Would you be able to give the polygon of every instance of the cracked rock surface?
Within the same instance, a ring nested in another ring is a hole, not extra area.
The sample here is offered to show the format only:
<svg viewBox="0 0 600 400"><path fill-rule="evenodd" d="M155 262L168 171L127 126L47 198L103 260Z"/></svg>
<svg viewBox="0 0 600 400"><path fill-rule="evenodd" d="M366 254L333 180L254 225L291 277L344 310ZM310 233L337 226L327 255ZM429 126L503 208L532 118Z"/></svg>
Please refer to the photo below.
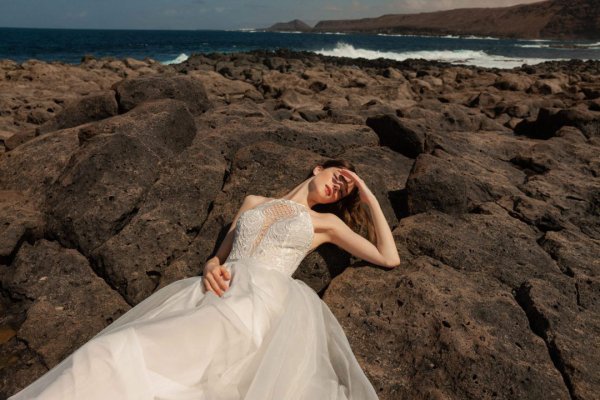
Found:
<svg viewBox="0 0 600 400"><path fill-rule="evenodd" d="M600 391L600 184L600 61L549 62L507 71L416 60L405 61L348 59L282 50L275 52L197 55L178 65L163 66L151 60L84 59L80 65L0 60L0 399L11 395L43 374L133 306L172 281L201 274L205 262L216 250L246 194L279 197L306 178L314 165L330 158L348 158L374 193L394 234L402 264L389 271L366 263L329 244L308 255L294 275L317 291L341 324L358 359L382 400L413 399L595 399Z"/></svg>

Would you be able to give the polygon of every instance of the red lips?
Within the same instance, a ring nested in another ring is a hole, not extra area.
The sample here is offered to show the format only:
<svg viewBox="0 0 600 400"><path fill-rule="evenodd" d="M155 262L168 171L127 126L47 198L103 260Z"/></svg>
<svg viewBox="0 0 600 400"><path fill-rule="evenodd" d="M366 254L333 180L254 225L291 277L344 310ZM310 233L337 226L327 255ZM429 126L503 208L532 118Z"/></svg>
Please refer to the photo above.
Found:
<svg viewBox="0 0 600 400"><path fill-rule="evenodd" d="M331 194L331 190L328 185L325 185L326 192L327 196L330 196Z"/></svg>

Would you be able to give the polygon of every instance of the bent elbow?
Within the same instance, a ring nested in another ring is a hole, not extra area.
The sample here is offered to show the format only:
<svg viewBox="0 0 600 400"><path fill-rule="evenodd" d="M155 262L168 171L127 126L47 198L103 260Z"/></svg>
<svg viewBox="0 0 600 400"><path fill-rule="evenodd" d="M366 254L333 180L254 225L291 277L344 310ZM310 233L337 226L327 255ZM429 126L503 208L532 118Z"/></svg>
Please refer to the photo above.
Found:
<svg viewBox="0 0 600 400"><path fill-rule="evenodd" d="M392 269L397 267L400 266L400 260L399 258L395 258L397 259L388 260L385 265L386 268Z"/></svg>

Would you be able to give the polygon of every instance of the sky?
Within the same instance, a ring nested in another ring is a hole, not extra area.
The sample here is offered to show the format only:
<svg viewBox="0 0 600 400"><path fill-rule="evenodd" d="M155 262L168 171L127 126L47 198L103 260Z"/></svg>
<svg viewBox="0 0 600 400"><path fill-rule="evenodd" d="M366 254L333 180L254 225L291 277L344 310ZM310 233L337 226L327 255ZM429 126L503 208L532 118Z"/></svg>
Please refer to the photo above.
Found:
<svg viewBox="0 0 600 400"><path fill-rule="evenodd" d="M535 3L541 0L302 0L149 0L0 0L0 27L59 28L120 29L236 29L268 27L274 23L300 19L312 26L320 20L375 17L385 14L400 14L415 13L467 7L499 7L525 3Z"/></svg>

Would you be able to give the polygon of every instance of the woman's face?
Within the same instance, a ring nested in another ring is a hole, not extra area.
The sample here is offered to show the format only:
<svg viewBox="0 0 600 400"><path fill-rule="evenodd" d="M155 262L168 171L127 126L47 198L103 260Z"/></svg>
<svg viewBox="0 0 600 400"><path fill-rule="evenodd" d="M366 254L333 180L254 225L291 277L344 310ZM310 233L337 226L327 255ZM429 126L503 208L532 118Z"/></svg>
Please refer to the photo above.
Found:
<svg viewBox="0 0 600 400"><path fill-rule="evenodd" d="M314 197L315 201L321 204L327 204L337 202L343 198L354 189L354 183L348 180L340 172L342 168L338 167L330 167L325 169L318 165L313 171L314 177L310 183L309 186L310 191L314 193Z"/></svg>

